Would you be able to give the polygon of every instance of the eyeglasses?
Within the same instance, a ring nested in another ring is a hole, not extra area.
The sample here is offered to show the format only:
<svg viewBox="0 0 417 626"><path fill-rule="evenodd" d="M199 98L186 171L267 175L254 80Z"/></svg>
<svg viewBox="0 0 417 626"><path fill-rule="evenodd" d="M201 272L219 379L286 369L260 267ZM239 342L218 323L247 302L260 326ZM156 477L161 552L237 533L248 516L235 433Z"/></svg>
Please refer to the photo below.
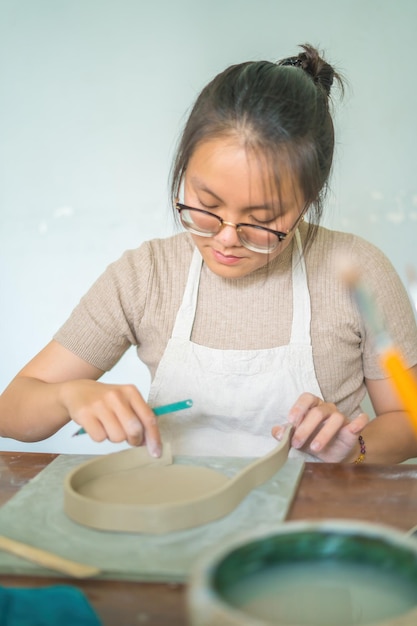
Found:
<svg viewBox="0 0 417 626"><path fill-rule="evenodd" d="M176 202L175 207L180 216L181 222L185 229L194 234L204 237L212 237L218 234L224 226L231 226L235 228L240 242L243 246L252 251L267 254L273 252L286 237L298 226L299 222L303 219L304 211L298 216L296 221L292 227L285 233L254 224L242 223L235 224L224 220L217 215L205 210L193 208L180 203Z"/></svg>

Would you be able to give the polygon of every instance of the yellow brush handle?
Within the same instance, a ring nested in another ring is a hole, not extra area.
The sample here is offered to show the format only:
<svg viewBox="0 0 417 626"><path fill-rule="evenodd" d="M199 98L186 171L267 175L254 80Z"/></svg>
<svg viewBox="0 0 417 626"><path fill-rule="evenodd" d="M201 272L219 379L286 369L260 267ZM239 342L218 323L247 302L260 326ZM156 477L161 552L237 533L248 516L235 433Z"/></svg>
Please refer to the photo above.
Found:
<svg viewBox="0 0 417 626"><path fill-rule="evenodd" d="M97 575L100 572L98 568L90 566L63 558L57 555L41 549L33 547L24 543L16 541L7 537L0 536L0 549L25 559L61 573L78 578L85 578Z"/></svg>
<svg viewBox="0 0 417 626"><path fill-rule="evenodd" d="M414 428L417 432L417 381L412 372L407 367L402 357L396 349L389 349L380 355L381 364L385 371L391 378L396 390L405 410L409 414L412 419Z"/></svg>

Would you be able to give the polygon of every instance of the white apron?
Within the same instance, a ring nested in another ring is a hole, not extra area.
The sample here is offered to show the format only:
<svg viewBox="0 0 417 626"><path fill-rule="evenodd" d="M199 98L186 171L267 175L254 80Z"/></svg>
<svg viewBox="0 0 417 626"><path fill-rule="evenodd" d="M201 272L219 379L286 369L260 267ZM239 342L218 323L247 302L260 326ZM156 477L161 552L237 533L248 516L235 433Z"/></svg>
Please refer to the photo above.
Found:
<svg viewBox="0 0 417 626"><path fill-rule="evenodd" d="M322 398L314 367L310 331L311 310L306 271L299 232L296 231L292 257L293 317L290 342L287 346L258 350L228 350L214 349L193 343L190 339L196 310L202 259L198 249L194 251L182 302L177 314L174 328L151 385L148 401L152 407L191 398L193 402L193 408L157 418L163 440L170 442L174 454L206 456L261 456L272 450L277 443L270 433L274 425L287 423L288 411L301 394L306 391ZM318 460L292 448L289 456L300 456L308 460Z"/></svg>

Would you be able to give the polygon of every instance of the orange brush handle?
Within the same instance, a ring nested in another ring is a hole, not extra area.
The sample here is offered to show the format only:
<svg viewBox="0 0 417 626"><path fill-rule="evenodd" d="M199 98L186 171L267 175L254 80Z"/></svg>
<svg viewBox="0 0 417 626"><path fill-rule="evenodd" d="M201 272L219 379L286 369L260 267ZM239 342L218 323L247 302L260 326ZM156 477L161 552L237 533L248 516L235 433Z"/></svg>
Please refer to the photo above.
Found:
<svg viewBox="0 0 417 626"><path fill-rule="evenodd" d="M382 366L391 379L404 408L412 419L414 428L417 432L417 381L412 372L407 367L400 353L394 349L389 349L380 354L380 359Z"/></svg>

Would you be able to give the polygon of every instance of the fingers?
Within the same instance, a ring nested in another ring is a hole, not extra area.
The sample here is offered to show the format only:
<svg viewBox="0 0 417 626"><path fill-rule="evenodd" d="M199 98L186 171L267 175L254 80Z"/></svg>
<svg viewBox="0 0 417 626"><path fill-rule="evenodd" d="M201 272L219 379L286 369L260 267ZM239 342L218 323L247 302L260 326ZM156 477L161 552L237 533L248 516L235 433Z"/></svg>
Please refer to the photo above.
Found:
<svg viewBox="0 0 417 626"><path fill-rule="evenodd" d="M284 435L288 428L293 428L292 424L288 423L284 425L276 425L272 428L271 433L273 437L279 441L281 441Z"/></svg>
<svg viewBox="0 0 417 626"><path fill-rule="evenodd" d="M296 427L298 427L304 419L309 411L313 408L324 402L324 401L310 393L303 393L292 407L289 412L288 417L288 421Z"/></svg>
<svg viewBox="0 0 417 626"><path fill-rule="evenodd" d="M315 424L315 433L318 428L318 432L313 438L309 444L310 450L315 454L319 452L328 445L347 422L345 416L336 409L335 405L329 404L323 404L313 410L313 414L309 416L310 420L310 424ZM301 435L299 433L296 443L296 447L301 447L307 442L310 435L308 431L304 428Z"/></svg>
<svg viewBox="0 0 417 626"><path fill-rule="evenodd" d="M369 416L365 413L361 413L355 418L350 422L349 429L351 433L355 435L359 435L361 432L369 422L370 420Z"/></svg>
<svg viewBox="0 0 417 626"><path fill-rule="evenodd" d="M115 440L122 441L126 439L130 445L137 446L142 444L144 440L144 427L142 421L142 416L143 410L150 409L134 385L121 385L113 387L109 392L106 398L108 408L112 410L116 421L109 419L106 423L106 427L110 439L112 432Z"/></svg>
<svg viewBox="0 0 417 626"><path fill-rule="evenodd" d="M369 422L368 414L362 413L350 421L341 413L333 403L324 402L321 398L309 393L304 393L298 399L289 412L287 420L295 426L291 443L293 447L307 451L326 462L339 462L344 460L349 454L353 446L357 445L357 437ZM286 426L277 425L272 428L272 434L276 439L281 440Z"/></svg>
<svg viewBox="0 0 417 626"><path fill-rule="evenodd" d="M135 414L141 416L141 422L143 426L142 435L142 440L144 440L151 456L158 457L160 456L162 451L161 438L156 416L152 410L139 394L135 394L132 400L132 406L135 411Z"/></svg>
<svg viewBox="0 0 417 626"><path fill-rule="evenodd" d="M109 402L109 406L113 409L116 420L108 419L106 422L106 427L109 437L112 441L123 441L125 438L131 446L138 446L146 442L149 453L155 457L159 457L161 453L161 439L156 417L152 410L139 393L135 386L131 385L124 385L112 390L112 396Z"/></svg>
<svg viewBox="0 0 417 626"><path fill-rule="evenodd" d="M161 453L161 439L155 415L134 385L111 385L90 381L79 381L76 390L72 389L72 399L77 398L76 402L69 403L69 415L86 430L93 440L102 441L106 438L115 443L126 441L134 447L146 443L149 452L152 456L159 457Z"/></svg>
<svg viewBox="0 0 417 626"><path fill-rule="evenodd" d="M303 393L290 410L288 416L288 421L296 427L292 439L292 446L296 448L302 448L309 442L309 447L313 453L319 451L325 446L344 424L346 419L337 409L335 405L331 403L326 403L320 398L310 393Z"/></svg>
<svg viewBox="0 0 417 626"><path fill-rule="evenodd" d="M317 423L314 428L314 422L318 420L318 413L316 416L316 420L314 420L314 414L312 417L312 421L310 421L306 424L304 424L300 432L300 426L313 409L324 401L310 393L303 393L291 408L288 414L288 423L294 425L294 430L292 440L292 446L297 448L301 447L308 437L312 433L311 424L313 422L313 429L317 427ZM281 440L285 431L286 427L285 425L277 425L272 428L272 436L276 438L279 442Z"/></svg>

